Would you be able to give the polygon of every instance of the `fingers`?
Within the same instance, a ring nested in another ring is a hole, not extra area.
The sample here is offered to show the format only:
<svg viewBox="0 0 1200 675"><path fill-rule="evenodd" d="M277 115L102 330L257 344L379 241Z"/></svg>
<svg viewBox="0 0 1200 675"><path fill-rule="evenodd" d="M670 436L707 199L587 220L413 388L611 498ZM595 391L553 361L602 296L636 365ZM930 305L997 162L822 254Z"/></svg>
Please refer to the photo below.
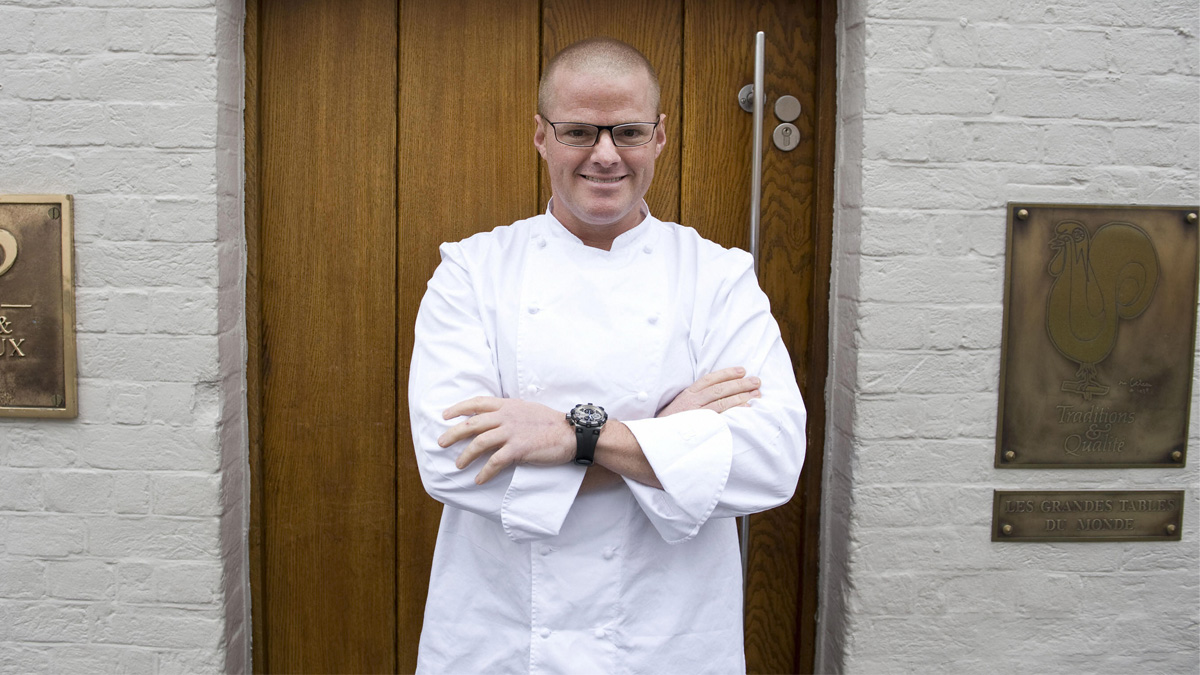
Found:
<svg viewBox="0 0 1200 675"><path fill-rule="evenodd" d="M762 381L757 377L746 377L746 369L740 366L720 369L702 376L678 395L658 412L657 416L662 417L685 411L700 409L710 409L722 412L730 408L747 404L750 399L758 397L760 394L751 394L759 389Z"/></svg>
<svg viewBox="0 0 1200 675"><path fill-rule="evenodd" d="M448 420L461 416L468 415L475 415L484 412L492 412L499 410L500 406L504 399L493 397L488 397L478 396L457 403L446 409L443 413L443 419Z"/></svg>
<svg viewBox="0 0 1200 675"><path fill-rule="evenodd" d="M720 400L748 393L757 390L761 384L761 380L756 377L744 377L716 383L695 394L698 399L697 403L701 407L707 407Z"/></svg>
<svg viewBox="0 0 1200 675"><path fill-rule="evenodd" d="M744 377L747 371L742 367L729 367L723 369L717 370L707 374L698 379L689 389L694 392L699 392L716 384Z"/></svg>
<svg viewBox="0 0 1200 675"><path fill-rule="evenodd" d="M720 383L710 388L715 399L724 398L750 392L758 389L761 384L761 380L757 377L746 377Z"/></svg>
<svg viewBox="0 0 1200 675"><path fill-rule="evenodd" d="M514 462L502 449L492 455L477 475L474 482L479 486L490 480Z"/></svg>
<svg viewBox="0 0 1200 675"><path fill-rule="evenodd" d="M479 434L472 440L455 461L455 466L460 470L464 469L485 453L496 450L504 444L505 438L501 431L493 429Z"/></svg>
<svg viewBox="0 0 1200 675"><path fill-rule="evenodd" d="M442 434L438 439L439 446L445 448L469 437L478 435L499 425L499 420L497 416L489 413L481 413L472 416L460 423L455 425Z"/></svg>
<svg viewBox="0 0 1200 675"><path fill-rule="evenodd" d="M750 391L737 394L719 399L703 407L721 413L737 407L748 407L750 399L761 398L761 392L757 388Z"/></svg>

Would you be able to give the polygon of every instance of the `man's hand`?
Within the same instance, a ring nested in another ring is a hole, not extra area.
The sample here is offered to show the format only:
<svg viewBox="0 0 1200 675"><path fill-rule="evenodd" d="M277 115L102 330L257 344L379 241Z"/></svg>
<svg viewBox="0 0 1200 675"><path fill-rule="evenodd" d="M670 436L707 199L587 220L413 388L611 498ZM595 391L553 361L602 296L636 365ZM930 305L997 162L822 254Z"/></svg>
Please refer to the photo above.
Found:
<svg viewBox="0 0 1200 675"><path fill-rule="evenodd" d="M575 456L576 444L574 429L566 422L564 414L543 405L523 400L491 397L476 397L456 404L444 411L443 418L448 420L461 416L470 416L444 433L438 440L440 447L448 447L459 441L475 436L455 462L458 469L464 469L486 452L493 453L474 480L478 484L485 483L511 464L527 464L543 466L555 466L571 462Z"/></svg>
<svg viewBox="0 0 1200 675"><path fill-rule="evenodd" d="M709 409L721 413L735 407L748 405L750 399L762 397L758 388L762 381L757 377L746 377L746 370L741 367L731 367L712 372L703 376L690 386L681 392L665 407L656 416L663 417L680 412L699 409Z"/></svg>

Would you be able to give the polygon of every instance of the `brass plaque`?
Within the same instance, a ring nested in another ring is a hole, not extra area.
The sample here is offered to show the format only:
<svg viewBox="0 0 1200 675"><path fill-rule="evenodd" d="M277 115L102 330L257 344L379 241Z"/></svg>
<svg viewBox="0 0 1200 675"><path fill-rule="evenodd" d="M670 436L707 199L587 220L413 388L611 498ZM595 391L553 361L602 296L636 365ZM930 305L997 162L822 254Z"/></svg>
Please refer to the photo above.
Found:
<svg viewBox="0 0 1200 675"><path fill-rule="evenodd" d="M1197 207L1092 206L1009 203L1007 261L995 466L999 468L1181 467L1185 465L1195 342L1198 272Z"/></svg>
<svg viewBox="0 0 1200 675"><path fill-rule="evenodd" d="M1094 491L994 491L992 541L1181 541L1184 491Z"/></svg>
<svg viewBox="0 0 1200 675"><path fill-rule="evenodd" d="M77 416L77 408L72 199L67 195L0 196L0 417L43 417L72 418Z"/></svg>

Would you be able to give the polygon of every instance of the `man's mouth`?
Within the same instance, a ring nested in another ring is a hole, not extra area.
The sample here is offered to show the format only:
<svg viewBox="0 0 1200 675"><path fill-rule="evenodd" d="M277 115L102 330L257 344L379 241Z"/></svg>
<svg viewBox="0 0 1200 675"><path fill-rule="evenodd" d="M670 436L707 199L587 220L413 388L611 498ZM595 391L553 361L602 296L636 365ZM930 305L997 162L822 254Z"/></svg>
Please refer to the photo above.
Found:
<svg viewBox="0 0 1200 675"><path fill-rule="evenodd" d="M620 181L626 176L604 177L600 177L585 175L581 175L585 180L596 183L607 184L615 183Z"/></svg>

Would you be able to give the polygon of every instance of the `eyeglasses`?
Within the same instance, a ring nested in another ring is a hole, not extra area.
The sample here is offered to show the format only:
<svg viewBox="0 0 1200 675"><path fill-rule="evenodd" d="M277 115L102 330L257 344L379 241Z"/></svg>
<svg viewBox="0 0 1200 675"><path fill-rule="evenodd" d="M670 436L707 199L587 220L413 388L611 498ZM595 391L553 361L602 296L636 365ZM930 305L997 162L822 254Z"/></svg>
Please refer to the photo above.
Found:
<svg viewBox="0 0 1200 675"><path fill-rule="evenodd" d="M556 123L545 120L552 126L556 140L562 144L574 147L591 147L595 145L602 130L608 130L615 146L620 147L635 147L649 143L653 138L658 122L650 123L639 122L605 126L573 122L562 122Z"/></svg>

